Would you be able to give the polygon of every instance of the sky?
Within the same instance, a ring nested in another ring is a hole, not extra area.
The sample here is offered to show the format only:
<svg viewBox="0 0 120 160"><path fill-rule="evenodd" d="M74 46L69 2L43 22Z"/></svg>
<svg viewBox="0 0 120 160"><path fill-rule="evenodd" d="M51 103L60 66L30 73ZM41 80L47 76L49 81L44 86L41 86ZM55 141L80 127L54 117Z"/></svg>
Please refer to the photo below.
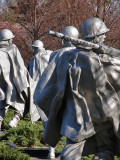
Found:
<svg viewBox="0 0 120 160"><path fill-rule="evenodd" d="M4 1L5 0L1 0L2 4Z"/></svg>

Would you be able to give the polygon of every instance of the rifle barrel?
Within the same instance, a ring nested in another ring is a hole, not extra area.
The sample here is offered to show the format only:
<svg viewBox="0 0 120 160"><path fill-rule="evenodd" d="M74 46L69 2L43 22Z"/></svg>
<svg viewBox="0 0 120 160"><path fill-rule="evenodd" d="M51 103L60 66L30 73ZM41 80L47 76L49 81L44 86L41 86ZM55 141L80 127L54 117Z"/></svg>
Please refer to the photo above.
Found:
<svg viewBox="0 0 120 160"><path fill-rule="evenodd" d="M68 40L78 45L82 45L88 47L95 48L93 49L98 49L99 47L99 45L97 44L92 43L81 39L77 39L69 36L67 36L61 33L55 31L49 30L48 33L48 35L50 35L63 39Z"/></svg>

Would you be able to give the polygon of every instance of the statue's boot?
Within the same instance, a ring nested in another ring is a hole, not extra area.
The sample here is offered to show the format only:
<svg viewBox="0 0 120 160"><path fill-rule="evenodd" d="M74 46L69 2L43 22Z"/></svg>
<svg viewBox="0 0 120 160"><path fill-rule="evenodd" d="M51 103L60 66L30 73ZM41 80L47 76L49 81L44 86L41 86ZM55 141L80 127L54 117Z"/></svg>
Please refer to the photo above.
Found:
<svg viewBox="0 0 120 160"><path fill-rule="evenodd" d="M5 115L5 109L3 108L1 109L0 110L0 131L2 131L2 125Z"/></svg>
<svg viewBox="0 0 120 160"><path fill-rule="evenodd" d="M55 148L50 146L49 147L49 153L47 158L50 159L55 159Z"/></svg>
<svg viewBox="0 0 120 160"><path fill-rule="evenodd" d="M22 116L18 113L17 112L11 121L10 121L8 125L10 129L11 128L16 127L17 126L19 121L20 121L21 117Z"/></svg>
<svg viewBox="0 0 120 160"><path fill-rule="evenodd" d="M93 160L114 160L114 156L112 152L108 151L103 151L105 152L100 152L93 157Z"/></svg>
<svg viewBox="0 0 120 160"><path fill-rule="evenodd" d="M2 129L2 124L3 120L0 119L0 132Z"/></svg>

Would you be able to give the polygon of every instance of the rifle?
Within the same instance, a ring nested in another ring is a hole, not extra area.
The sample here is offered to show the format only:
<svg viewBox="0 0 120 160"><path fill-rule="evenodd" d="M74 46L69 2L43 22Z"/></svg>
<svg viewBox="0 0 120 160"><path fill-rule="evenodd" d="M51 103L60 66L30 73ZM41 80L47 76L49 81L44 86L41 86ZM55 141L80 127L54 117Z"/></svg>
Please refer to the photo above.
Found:
<svg viewBox="0 0 120 160"><path fill-rule="evenodd" d="M77 45L82 45L82 46L87 48L88 47L93 49L97 49L99 51L103 53L101 54L107 54L111 56L120 56L120 50L113 48L109 46L97 44L91 42L85 41L87 40L77 39L73 37L67 36L61 33L55 31L49 30L48 33L48 35L50 35L63 39L70 41Z"/></svg>

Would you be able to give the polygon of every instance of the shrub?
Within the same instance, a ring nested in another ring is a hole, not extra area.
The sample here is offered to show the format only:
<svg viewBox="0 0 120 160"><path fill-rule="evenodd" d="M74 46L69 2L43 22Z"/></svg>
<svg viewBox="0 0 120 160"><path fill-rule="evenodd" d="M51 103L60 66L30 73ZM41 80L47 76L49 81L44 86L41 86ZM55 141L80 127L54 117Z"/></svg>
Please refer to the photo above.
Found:
<svg viewBox="0 0 120 160"><path fill-rule="evenodd" d="M4 145L6 141L9 141L14 143L19 146L24 147L41 147L45 146L45 143L43 139L43 135L44 129L41 121L37 121L36 123L32 124L30 120L30 115L28 114L25 116L23 120L21 120L16 128L8 129L8 124L9 122L12 118L14 114L14 110L11 109L10 108L5 117L4 123L3 124L4 130L5 130L8 132L4 135L0 136L0 142L1 140L2 144L0 144L0 160L30 160L30 157L26 154L22 153L22 152L5 145ZM63 136L56 146L56 154L60 154L62 150L66 143L66 138L64 137ZM92 160L93 156L94 155L89 155L91 156L86 156L82 157L82 160ZM119 157L115 157L115 160L120 160L120 158Z"/></svg>
<svg viewBox="0 0 120 160"><path fill-rule="evenodd" d="M9 121L11 120L14 114L14 110L13 109L9 109L5 117L5 119L3 125L4 130L8 131L6 132L9 132L4 135L0 137L1 140L5 140L15 143L17 145L27 147L31 147L36 145L38 146L42 146L44 145L40 142L42 142L44 129L42 125L42 122L40 121L35 122L37 123L32 124L30 120L30 116L28 113L24 118L24 119L19 122L17 127L16 127L9 129L8 126Z"/></svg>
<svg viewBox="0 0 120 160"><path fill-rule="evenodd" d="M31 160L31 157L30 159L29 155L26 154L21 152L21 151L18 150L14 148L12 148L9 146L5 145L5 142L1 142L0 147L0 160Z"/></svg>

